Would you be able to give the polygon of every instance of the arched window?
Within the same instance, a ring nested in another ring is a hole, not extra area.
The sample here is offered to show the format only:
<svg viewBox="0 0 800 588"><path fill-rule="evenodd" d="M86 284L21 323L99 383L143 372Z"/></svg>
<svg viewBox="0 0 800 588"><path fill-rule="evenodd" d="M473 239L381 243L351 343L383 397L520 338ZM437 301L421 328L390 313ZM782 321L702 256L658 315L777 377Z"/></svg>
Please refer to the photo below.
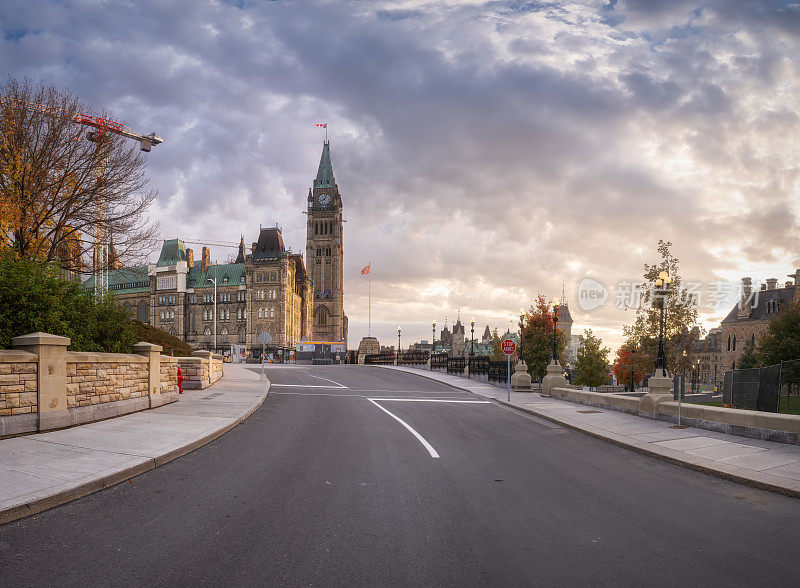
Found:
<svg viewBox="0 0 800 588"><path fill-rule="evenodd" d="M220 333L222 336L226 336L229 334L226 326L223 326Z"/></svg>
<svg viewBox="0 0 800 588"><path fill-rule="evenodd" d="M244 326L241 326L238 331L238 342L242 344L246 343L246 332Z"/></svg>
<svg viewBox="0 0 800 588"><path fill-rule="evenodd" d="M262 307L259 307L258 310L258 318L263 318L263 311Z"/></svg>
<svg viewBox="0 0 800 588"><path fill-rule="evenodd" d="M321 256L321 249L322 248L318 247L316 253L317 256Z"/></svg>
<svg viewBox="0 0 800 588"><path fill-rule="evenodd" d="M731 336L729 335L727 342L727 351L730 351L731 349Z"/></svg>
<svg viewBox="0 0 800 588"><path fill-rule="evenodd" d="M270 318L274 318L275 314L275 309L274 307L270 307Z"/></svg>
<svg viewBox="0 0 800 588"><path fill-rule="evenodd" d="M732 345L732 351L735 351L736 349L736 335L734 332L733 336Z"/></svg>
<svg viewBox="0 0 800 588"><path fill-rule="evenodd" d="M327 308L323 306L320 306L317 312L317 324L320 326L326 326L328 321L328 316L329 314Z"/></svg>
<svg viewBox="0 0 800 588"><path fill-rule="evenodd" d="M751 335L751 342L754 346L755 344L755 335L753 332Z"/></svg>

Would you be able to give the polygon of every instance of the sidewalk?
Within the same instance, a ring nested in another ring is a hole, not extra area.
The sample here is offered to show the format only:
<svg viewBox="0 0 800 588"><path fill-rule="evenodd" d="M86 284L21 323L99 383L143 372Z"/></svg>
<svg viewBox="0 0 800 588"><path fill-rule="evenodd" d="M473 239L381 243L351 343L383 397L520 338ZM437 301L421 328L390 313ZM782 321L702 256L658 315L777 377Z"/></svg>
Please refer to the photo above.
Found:
<svg viewBox="0 0 800 588"><path fill-rule="evenodd" d="M185 391L178 402L124 416L52 432L35 434L0 440L0 523L5 523L67 502L121 482L188 453L208 443L243 421L262 404L268 393L269 382L259 381L259 375L234 364L225 364L225 377L206 389Z"/></svg>
<svg viewBox="0 0 800 588"><path fill-rule="evenodd" d="M403 371L436 380L519 409L629 449L686 467L752 486L800 498L800 446L764 441L693 428L675 429L671 423L651 420L628 414L540 396L536 393L511 392L511 403L507 402L507 391L479 381L427 370L404 367L386 366L387 368Z"/></svg>

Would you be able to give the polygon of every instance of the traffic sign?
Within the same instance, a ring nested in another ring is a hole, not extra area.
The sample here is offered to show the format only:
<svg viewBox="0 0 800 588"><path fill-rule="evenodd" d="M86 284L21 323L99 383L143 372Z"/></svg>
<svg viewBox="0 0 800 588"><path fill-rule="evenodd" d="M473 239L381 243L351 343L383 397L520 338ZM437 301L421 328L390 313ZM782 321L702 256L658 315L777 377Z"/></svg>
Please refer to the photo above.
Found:
<svg viewBox="0 0 800 588"><path fill-rule="evenodd" d="M501 350L507 355L511 355L516 351L516 346L515 342L511 339L504 339L501 344Z"/></svg>
<svg viewBox="0 0 800 588"><path fill-rule="evenodd" d="M271 335L267 332L261 332L258 336L258 341L265 345L269 343L272 339Z"/></svg>

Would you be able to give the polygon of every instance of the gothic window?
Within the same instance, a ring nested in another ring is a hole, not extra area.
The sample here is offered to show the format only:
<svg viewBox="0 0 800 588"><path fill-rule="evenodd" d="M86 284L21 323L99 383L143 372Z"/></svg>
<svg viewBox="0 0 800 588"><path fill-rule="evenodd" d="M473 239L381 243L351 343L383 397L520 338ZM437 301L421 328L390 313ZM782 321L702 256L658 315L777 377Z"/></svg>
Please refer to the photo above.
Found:
<svg viewBox="0 0 800 588"><path fill-rule="evenodd" d="M736 349L736 335L734 332L732 343L732 350L735 351Z"/></svg>
<svg viewBox="0 0 800 588"><path fill-rule="evenodd" d="M160 311L160 320L164 321L164 311L162 311L164 310Z"/></svg>
<svg viewBox="0 0 800 588"><path fill-rule="evenodd" d="M727 351L730 351L731 349L731 336L729 335L727 342Z"/></svg>
<svg viewBox="0 0 800 588"><path fill-rule="evenodd" d="M171 310L170 313L170 320L173 320L174 318L174 310Z"/></svg>
<svg viewBox="0 0 800 588"><path fill-rule="evenodd" d="M242 343L246 343L246 332L244 327L240 327L238 333L238 342L244 344Z"/></svg>
<svg viewBox="0 0 800 588"><path fill-rule="evenodd" d="M322 248L318 247L316 253L317 256L321 256L321 249Z"/></svg>
<svg viewBox="0 0 800 588"><path fill-rule="evenodd" d="M326 326L328 321L328 310L323 306L318 309L317 315L317 324L320 326Z"/></svg>
<svg viewBox="0 0 800 588"><path fill-rule="evenodd" d="M149 312L148 311L148 304L146 300L141 300L138 304L136 308L136 315L138 320L144 323L149 322L148 317Z"/></svg>
<svg viewBox="0 0 800 588"><path fill-rule="evenodd" d="M275 307L270 307L270 318L274 318L275 314Z"/></svg>
<svg viewBox="0 0 800 588"><path fill-rule="evenodd" d="M753 332L751 335L751 342L754 346L755 344L755 335Z"/></svg>
<svg viewBox="0 0 800 588"><path fill-rule="evenodd" d="M222 336L226 336L229 334L226 326L223 326L220 333Z"/></svg>
<svg viewBox="0 0 800 588"><path fill-rule="evenodd" d="M258 318L263 318L263 309L264 308L260 307L258 309Z"/></svg>

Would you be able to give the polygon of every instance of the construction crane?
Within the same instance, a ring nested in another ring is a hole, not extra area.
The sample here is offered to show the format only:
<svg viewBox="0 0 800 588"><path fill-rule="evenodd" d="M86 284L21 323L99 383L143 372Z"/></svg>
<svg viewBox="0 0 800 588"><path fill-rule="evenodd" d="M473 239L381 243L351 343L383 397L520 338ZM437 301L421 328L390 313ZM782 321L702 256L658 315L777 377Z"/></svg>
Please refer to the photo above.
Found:
<svg viewBox="0 0 800 588"><path fill-rule="evenodd" d="M108 142L111 133L139 142L141 151L150 152L152 147L163 142L162 138L157 136L154 132L148 135L140 134L123 124L105 118L69 111L56 107L0 96L0 102L13 103L52 117L70 116L73 123L92 127L96 130L87 132L87 139L98 144ZM95 294L99 296L107 294L108 286L110 229L108 225L108 202L105 198L101 203L100 220L97 224L95 234L95 247L93 263L93 269L95 280ZM104 158L97 175L101 178L106 174L107 158Z"/></svg>
<svg viewBox="0 0 800 588"><path fill-rule="evenodd" d="M210 246L214 246L235 248L239 248L240 244L231 242L219 241L200 240L180 239L183 243L188 244L193 244Z"/></svg>

